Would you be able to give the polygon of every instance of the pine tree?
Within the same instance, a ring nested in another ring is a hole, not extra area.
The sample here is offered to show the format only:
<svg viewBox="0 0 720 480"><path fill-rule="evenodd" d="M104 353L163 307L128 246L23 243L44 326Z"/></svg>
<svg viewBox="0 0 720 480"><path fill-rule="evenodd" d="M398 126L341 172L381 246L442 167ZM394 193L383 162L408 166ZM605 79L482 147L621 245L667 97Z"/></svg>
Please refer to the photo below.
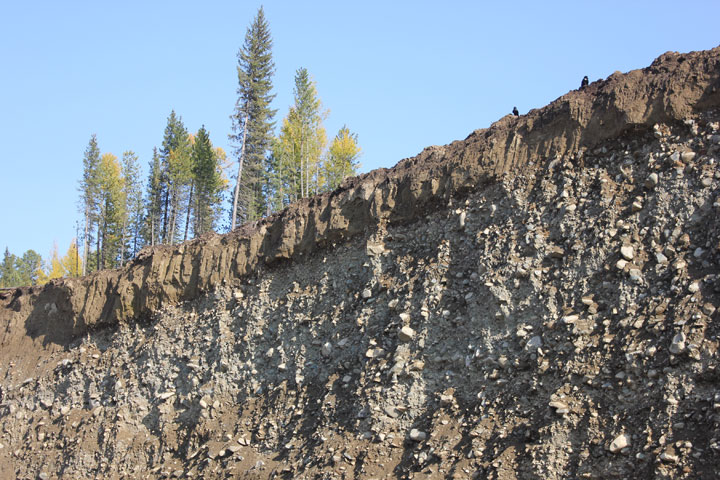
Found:
<svg viewBox="0 0 720 480"><path fill-rule="evenodd" d="M244 44L238 54L238 98L232 118L233 124L233 133L229 137L235 148L234 152L238 160L238 170L230 224L232 230L237 223L255 219L263 215L266 210L262 193L262 172L267 151L271 146L275 111L269 107L275 95L270 93L272 89L272 76L274 72L274 63L272 59L272 41L268 25L261 6L256 16L246 33Z"/></svg>
<svg viewBox="0 0 720 480"><path fill-rule="evenodd" d="M194 224L193 229L195 236L198 236L213 231L221 198L222 182L217 155L211 144L208 133L203 126L198 132L194 142L192 154L193 160L193 174L195 179L196 191L194 206Z"/></svg>
<svg viewBox="0 0 720 480"><path fill-rule="evenodd" d="M26 251L23 255L17 262L17 267L20 285L36 285L38 282L38 273L42 267L42 259L41 255L31 249Z"/></svg>
<svg viewBox="0 0 720 480"><path fill-rule="evenodd" d="M186 129L182 122L182 118L177 116L173 110L168 118L160 155L162 166L162 172L161 183L163 191L163 218L161 242L170 244L174 243L182 226L183 212L186 205L185 199L190 186L191 176L190 140Z"/></svg>
<svg viewBox="0 0 720 480"><path fill-rule="evenodd" d="M357 134L351 133L347 126L343 126L338 132L329 148L327 161L325 163L325 176L328 190L334 190L346 177L356 175L360 165L357 159L361 153L361 149L357 142Z"/></svg>
<svg viewBox="0 0 720 480"><path fill-rule="evenodd" d="M100 159L100 155L96 135L93 134L85 151L83 162L83 176L80 182L79 190L81 194L80 204L83 214L84 230L83 253L83 268L82 275L87 274L86 269L89 247L92 241L93 231L93 226L97 221L97 205L98 187L97 170Z"/></svg>
<svg viewBox="0 0 720 480"><path fill-rule="evenodd" d="M143 212L144 208L142 195L141 174L137 155L131 151L127 151L123 153L122 164L122 176L124 181L126 205L125 204L126 220L122 233L122 242L121 265L123 265L128 259L132 259L138 252L142 245L141 231L143 222Z"/></svg>
<svg viewBox="0 0 720 480"><path fill-rule="evenodd" d="M159 237L162 227L162 219L164 191L162 181L163 177L161 161L158 153L157 148L153 148L153 155L150 163L145 202L146 215L144 225L144 239L146 244L153 245L159 243Z"/></svg>
<svg viewBox="0 0 720 480"><path fill-rule="evenodd" d="M18 259L15 255L10 253L8 248L6 247L2 264L0 264L0 288L6 288L20 286L20 280L17 267L17 263Z"/></svg>

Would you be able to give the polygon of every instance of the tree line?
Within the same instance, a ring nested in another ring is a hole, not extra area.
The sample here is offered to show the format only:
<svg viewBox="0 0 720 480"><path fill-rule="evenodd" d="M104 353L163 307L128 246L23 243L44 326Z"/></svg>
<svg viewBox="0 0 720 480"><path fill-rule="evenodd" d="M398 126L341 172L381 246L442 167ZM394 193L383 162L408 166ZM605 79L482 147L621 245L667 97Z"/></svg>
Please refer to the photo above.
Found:
<svg viewBox="0 0 720 480"><path fill-rule="evenodd" d="M302 198L333 190L347 177L358 174L360 150L356 134L344 125L329 143L323 123L328 117L310 73L304 68L298 68L294 77L293 102L276 132L273 85L274 65L270 29L261 6L247 30L244 42L237 55L237 100L231 117L232 131L228 137L232 147L231 160L220 147L214 147L204 126L194 134L189 132L174 110L169 115L160 147L154 148L144 181L138 157L133 151L125 151L120 158L111 153L101 153L96 135L91 136L83 156L83 173L79 183L80 231L64 256L59 256L56 245L47 261L31 249L19 257L6 250L0 269L0 287L41 284L54 278L85 275L94 271L122 266L147 245L176 244L210 232L229 231L242 224L273 213Z"/></svg>

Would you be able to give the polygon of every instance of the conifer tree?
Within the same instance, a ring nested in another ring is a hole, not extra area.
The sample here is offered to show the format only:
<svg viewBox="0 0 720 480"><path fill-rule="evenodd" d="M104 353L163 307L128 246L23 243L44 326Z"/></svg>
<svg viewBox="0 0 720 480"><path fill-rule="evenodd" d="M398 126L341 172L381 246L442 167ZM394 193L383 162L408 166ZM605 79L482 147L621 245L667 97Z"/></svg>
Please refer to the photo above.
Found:
<svg viewBox="0 0 720 480"><path fill-rule="evenodd" d="M245 41L238 54L238 97L232 117L233 132L229 137L235 147L234 153L238 161L238 168L230 222L232 230L236 224L260 217L266 210L262 193L262 174L265 158L272 141L273 118L277 110L270 109L270 104L275 95L271 94L274 65L272 58L272 41L269 28L261 6L254 20L246 32Z"/></svg>
<svg viewBox="0 0 720 480"><path fill-rule="evenodd" d="M126 260L131 259L135 256L142 245L141 232L143 220L143 203L141 181L140 177L141 173L137 155L131 151L127 151L123 153L122 164L122 175L124 183L125 195L126 202L125 209L126 213L125 218L125 223L122 228L121 265L125 263Z"/></svg>
<svg viewBox="0 0 720 480"><path fill-rule="evenodd" d="M196 191L194 206L194 224L193 229L195 236L198 236L213 231L217 215L219 203L221 199L222 183L218 161L218 157L210 142L209 135L203 125L195 139L192 152L193 160L193 174L195 179Z"/></svg>
<svg viewBox="0 0 720 480"><path fill-rule="evenodd" d="M164 192L162 180L163 177L160 157L158 153L157 148L153 148L153 154L150 163L146 194L145 205L146 212L144 226L144 239L147 244L152 245L159 243L159 236L162 226L162 211Z"/></svg>
<svg viewBox="0 0 720 480"><path fill-rule="evenodd" d="M87 274L86 269L89 247L92 241L93 231L93 225L96 224L98 185L97 170L100 158L100 152L98 147L96 135L93 134L85 151L83 162L83 176L80 182L79 190L81 195L80 203L83 214L84 230L83 253L82 257L83 261L83 268L82 275Z"/></svg>
<svg viewBox="0 0 720 480"><path fill-rule="evenodd" d="M19 285L36 285L38 281L38 273L42 267L42 259L41 255L31 249L25 252L22 257L17 260L17 268L19 276Z"/></svg>
<svg viewBox="0 0 720 480"><path fill-rule="evenodd" d="M5 288L19 286L20 284L20 280L17 267L17 263L18 259L15 255L10 253L8 248L6 247L4 254L3 261L0 265L0 288Z"/></svg>
<svg viewBox="0 0 720 480"><path fill-rule="evenodd" d="M162 172L161 183L163 191L163 220L161 242L170 244L174 243L181 228L185 202L191 179L190 138L181 118L172 111L168 119L160 154L162 165Z"/></svg>

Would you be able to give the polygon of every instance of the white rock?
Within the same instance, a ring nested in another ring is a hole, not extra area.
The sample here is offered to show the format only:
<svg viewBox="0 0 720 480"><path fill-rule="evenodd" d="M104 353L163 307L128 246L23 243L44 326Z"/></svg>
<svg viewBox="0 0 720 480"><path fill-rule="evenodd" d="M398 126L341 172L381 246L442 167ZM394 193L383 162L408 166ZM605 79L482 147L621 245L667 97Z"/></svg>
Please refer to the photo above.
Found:
<svg viewBox="0 0 720 480"><path fill-rule="evenodd" d="M686 337L684 333L681 332L674 336L671 343L670 348L671 353L676 354L681 353L685 349L686 345Z"/></svg>
<svg viewBox="0 0 720 480"><path fill-rule="evenodd" d="M667 452L663 452L659 457L662 462L669 463L677 463L679 459L676 455L671 454Z"/></svg>
<svg viewBox="0 0 720 480"><path fill-rule="evenodd" d="M414 441L419 442L423 441L427 438L427 434L424 432L417 429L411 429L409 436L410 439Z"/></svg>
<svg viewBox="0 0 720 480"><path fill-rule="evenodd" d="M660 252L656 252L655 254L656 260L658 264L666 264L668 261L667 257L662 253Z"/></svg>
<svg viewBox="0 0 720 480"><path fill-rule="evenodd" d="M331 355L332 351L332 344L329 342L325 342L322 346L321 350L321 354L325 357L329 357Z"/></svg>
<svg viewBox="0 0 720 480"><path fill-rule="evenodd" d="M624 259L629 261L633 259L634 257L634 248L629 245L625 245L621 247L621 254Z"/></svg>
<svg viewBox="0 0 720 480"><path fill-rule="evenodd" d="M381 255L386 252L386 251L385 247L383 243L368 243L366 249L367 254L370 256L377 256Z"/></svg>
<svg viewBox="0 0 720 480"><path fill-rule="evenodd" d="M175 395L175 392L173 391L168 391L160 394L158 397L161 400L165 400Z"/></svg>
<svg viewBox="0 0 720 480"><path fill-rule="evenodd" d="M631 444L631 437L627 434L622 434L617 436L610 445L609 450L613 453L617 453Z"/></svg>
<svg viewBox="0 0 720 480"><path fill-rule="evenodd" d="M555 410L557 414L562 415L566 413L569 413L569 409L568 405L563 402L559 401L551 401L550 403L549 401L549 406Z"/></svg>
<svg viewBox="0 0 720 480"><path fill-rule="evenodd" d="M362 294L362 298L367 299L371 297L372 297L372 291L368 288L367 288L363 290Z"/></svg>

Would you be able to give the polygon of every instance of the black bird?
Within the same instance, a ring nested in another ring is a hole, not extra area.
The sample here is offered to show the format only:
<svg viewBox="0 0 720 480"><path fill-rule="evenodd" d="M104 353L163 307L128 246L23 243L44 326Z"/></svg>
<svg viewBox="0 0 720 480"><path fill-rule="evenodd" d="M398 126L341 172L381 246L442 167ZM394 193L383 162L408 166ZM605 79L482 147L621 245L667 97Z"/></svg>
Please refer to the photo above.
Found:
<svg viewBox="0 0 720 480"><path fill-rule="evenodd" d="M582 89L587 86L588 86L589 82L589 80L587 76L584 76L582 80L580 89Z"/></svg>
<svg viewBox="0 0 720 480"><path fill-rule="evenodd" d="M517 108L518 107L514 107L512 111L513 115L515 116L519 116L519 112Z"/></svg>

